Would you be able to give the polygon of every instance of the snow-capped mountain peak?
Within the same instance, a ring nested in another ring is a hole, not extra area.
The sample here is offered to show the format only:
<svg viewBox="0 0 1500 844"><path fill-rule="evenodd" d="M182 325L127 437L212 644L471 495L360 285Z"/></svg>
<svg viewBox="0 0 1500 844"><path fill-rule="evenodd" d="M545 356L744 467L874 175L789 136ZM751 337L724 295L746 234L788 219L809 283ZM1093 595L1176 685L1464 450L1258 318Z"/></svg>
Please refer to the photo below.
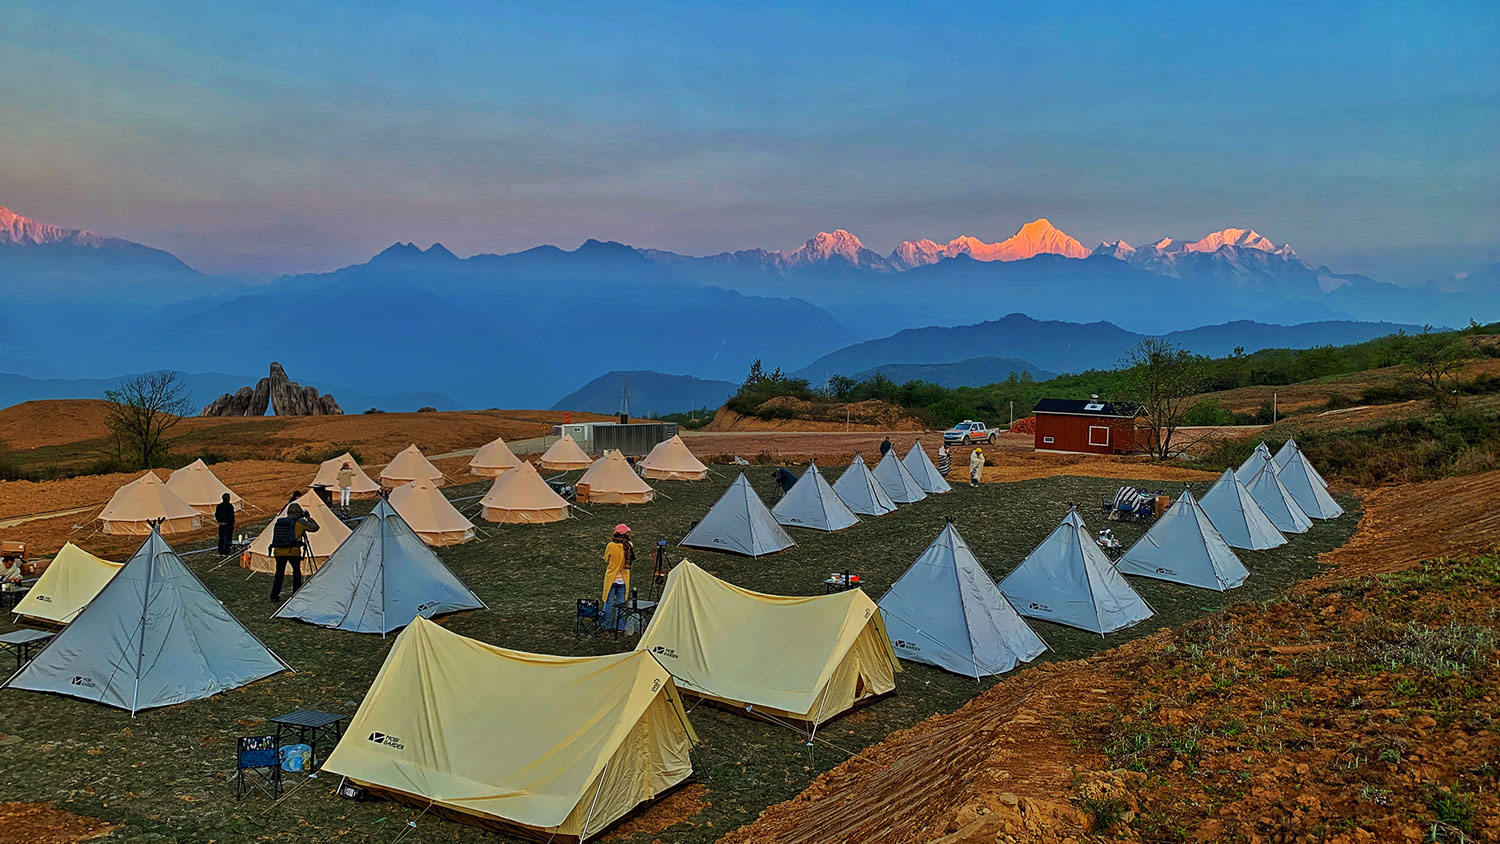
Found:
<svg viewBox="0 0 1500 844"><path fill-rule="evenodd" d="M1182 245L1185 252L1213 252L1226 245L1241 248L1246 248L1269 252L1273 252L1277 249L1272 242L1253 230L1234 228L1227 228L1209 234L1197 241Z"/></svg>
<svg viewBox="0 0 1500 844"><path fill-rule="evenodd" d="M1093 250L1092 255L1106 255L1121 260L1128 260L1137 250L1125 241L1119 240L1114 242L1102 242Z"/></svg>
<svg viewBox="0 0 1500 844"><path fill-rule="evenodd" d="M1083 258L1089 255L1089 250L1076 240L1055 227L1043 217L1021 226L1010 238L992 244L970 235L960 235L942 246L930 240L907 241L897 246L887 260L897 269L907 269L962 255L980 261L1011 261L1027 259L1040 254L1056 254L1072 258Z"/></svg>
<svg viewBox="0 0 1500 844"><path fill-rule="evenodd" d="M42 222L17 214L4 206L0 206L0 245L23 246L39 246L65 242L87 246L98 246L105 240L98 235L80 229L65 229L59 226Z"/></svg>
<svg viewBox="0 0 1500 844"><path fill-rule="evenodd" d="M872 267L885 264L878 254L864 247L858 237L843 229L837 229L832 232L820 232L796 249L778 253L788 267L798 267L822 264L832 261L841 261L857 267Z"/></svg>

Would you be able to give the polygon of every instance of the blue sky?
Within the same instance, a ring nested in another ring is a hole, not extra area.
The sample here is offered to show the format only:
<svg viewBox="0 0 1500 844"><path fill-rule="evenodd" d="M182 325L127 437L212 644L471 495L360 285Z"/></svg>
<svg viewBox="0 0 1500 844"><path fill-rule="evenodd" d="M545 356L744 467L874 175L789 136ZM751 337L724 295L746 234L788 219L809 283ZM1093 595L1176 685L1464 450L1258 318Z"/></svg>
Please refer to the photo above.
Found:
<svg viewBox="0 0 1500 844"><path fill-rule="evenodd" d="M181 4L52 1L17 5L0 1L0 204L40 219L135 239L172 250L202 269L265 272L323 269L363 258L394 240L441 241L460 254L605 238L698 254L750 246L793 247L819 229L846 228L883 253L909 237L999 239L1040 215L1085 242L1192 238L1225 226L1252 227L1332 267L1404 282L1500 258L1500 3L929 5L740 2L730 5L624 3L209 3L187 12Z"/></svg>

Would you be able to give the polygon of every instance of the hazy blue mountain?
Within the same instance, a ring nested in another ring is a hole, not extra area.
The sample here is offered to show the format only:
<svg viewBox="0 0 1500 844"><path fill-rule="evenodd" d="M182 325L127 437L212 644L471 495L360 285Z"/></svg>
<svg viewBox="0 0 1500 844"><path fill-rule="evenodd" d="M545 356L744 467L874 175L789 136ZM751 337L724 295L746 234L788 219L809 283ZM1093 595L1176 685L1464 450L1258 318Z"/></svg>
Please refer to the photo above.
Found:
<svg viewBox="0 0 1500 844"><path fill-rule="evenodd" d="M716 408L738 389L737 383L719 380L707 380L685 375L676 375L646 370L627 371L612 371L593 379L575 391L560 399L551 409L611 414L616 413L621 409L622 389L628 385L630 413L634 416L653 415L691 410L703 407Z"/></svg>
<svg viewBox="0 0 1500 844"><path fill-rule="evenodd" d="M37 378L0 372L0 408L26 401L45 399L101 399L107 389L114 388L123 377L89 379ZM321 393L333 395L347 414L356 414L372 407L395 412L414 411L423 406L432 406L442 410L460 409L452 399L439 393L404 393L375 395L365 394L344 386L299 378L293 370L292 377L304 386L314 386ZM253 386L264 374L254 376L217 373L180 373L196 412L202 407L225 393L234 391L244 386Z"/></svg>
<svg viewBox="0 0 1500 844"><path fill-rule="evenodd" d="M852 375L857 380L865 380L878 373L882 373L898 384L919 380L951 388L966 386L980 386L1006 380L1013 372L1018 376L1028 372L1035 381L1048 380L1057 374L1020 359L1005 357L975 357L951 363L903 363L879 365Z"/></svg>
<svg viewBox="0 0 1500 844"><path fill-rule="evenodd" d="M1113 367L1145 335L1123 329L1109 322L1081 323L1039 320L1015 312L1001 319L961 326L908 329L885 338L854 344L819 358L795 374L821 382L826 373L846 374L861 373L892 360L926 364L943 364L969 360L979 352L1018 357L1057 372L1076 372L1088 369ZM1287 326L1238 321L1167 333L1166 337L1200 354L1222 356L1241 346L1247 353L1266 348L1304 348L1320 345L1353 343L1406 330L1420 330L1418 326L1389 323L1321 322Z"/></svg>

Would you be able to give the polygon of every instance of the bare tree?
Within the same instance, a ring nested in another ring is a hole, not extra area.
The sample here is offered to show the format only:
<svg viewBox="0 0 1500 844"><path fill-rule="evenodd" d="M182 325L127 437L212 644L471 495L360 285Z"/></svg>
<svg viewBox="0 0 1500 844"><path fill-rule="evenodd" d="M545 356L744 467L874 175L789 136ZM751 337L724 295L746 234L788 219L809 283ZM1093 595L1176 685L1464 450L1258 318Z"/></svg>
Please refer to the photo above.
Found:
<svg viewBox="0 0 1500 844"><path fill-rule="evenodd" d="M176 372L161 370L122 379L117 388L105 391L105 399L110 405L107 422L122 458L145 468L154 468L166 459L170 444L167 435L193 409L186 387Z"/></svg>
<svg viewBox="0 0 1500 844"><path fill-rule="evenodd" d="M1158 459L1166 459L1173 454L1173 439L1203 381L1204 370L1202 358L1164 338L1146 338L1136 345L1122 362L1128 392L1131 398L1142 405L1155 434L1151 447L1152 455Z"/></svg>

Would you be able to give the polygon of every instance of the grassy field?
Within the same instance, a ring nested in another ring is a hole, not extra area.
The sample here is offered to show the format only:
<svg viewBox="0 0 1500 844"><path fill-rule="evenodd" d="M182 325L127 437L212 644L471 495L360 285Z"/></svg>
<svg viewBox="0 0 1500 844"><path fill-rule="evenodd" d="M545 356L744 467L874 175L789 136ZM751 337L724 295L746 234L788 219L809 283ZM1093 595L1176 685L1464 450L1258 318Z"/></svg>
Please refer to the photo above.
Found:
<svg viewBox="0 0 1500 844"><path fill-rule="evenodd" d="M234 737L263 731L258 720L303 707L353 713L393 640L270 620L269 578L231 566L217 568L211 552L185 558L220 599L297 670L207 700L141 713L139 717L70 698L15 691L1 691L0 790L0 800L45 801L124 825L113 840L206 842L297 841L391 842L419 812L391 802L352 803L330 796L333 780L292 778L289 795L276 804L262 797L235 802L232 783ZM439 552L445 561L491 608L444 618L451 631L507 647L556 654L596 654L631 648L635 640L573 636L573 600L601 593L603 547L614 524L629 522L638 547L635 585L644 590L650 575L649 550L658 538L676 542L735 477L727 467L716 467L714 479L697 483L659 482L659 501L645 506L591 506L576 519L545 526L495 526L478 521L487 537ZM758 561L691 549L672 549L673 562L685 555L715 574L745 587L780 594L818 594L829 571L859 572L876 599L936 535L950 514L984 565L998 578L1015 566L1063 518L1067 501L1088 502L1082 514L1097 529L1097 501L1113 492L1119 481L1087 478L1054 478L1016 483L961 487L834 535L792 530L798 547ZM690 716L704 744L694 752L695 780L707 788L708 809L663 833L637 835L633 841L707 842L753 819L764 807L795 795L820 773L888 734L935 713L952 711L995 681L980 683L920 665L905 664L896 693L827 725L818 734L829 743L810 748L792 731L700 704ZM1318 570L1317 554L1346 542L1358 519L1357 502L1345 500L1346 515L1272 551L1241 554L1253 577L1228 596L1146 579L1131 579L1158 614L1147 622L1105 638L1042 622L1034 626L1054 650L1042 659L1076 659L1237 602L1268 600ZM493 841L499 836L427 815L404 841ZM750 479L766 501L774 500L769 469L755 468ZM452 499L481 495L484 484L449 488ZM1115 532L1129 543L1143 530L1123 524ZM1182 485L1164 485L1175 498Z"/></svg>

